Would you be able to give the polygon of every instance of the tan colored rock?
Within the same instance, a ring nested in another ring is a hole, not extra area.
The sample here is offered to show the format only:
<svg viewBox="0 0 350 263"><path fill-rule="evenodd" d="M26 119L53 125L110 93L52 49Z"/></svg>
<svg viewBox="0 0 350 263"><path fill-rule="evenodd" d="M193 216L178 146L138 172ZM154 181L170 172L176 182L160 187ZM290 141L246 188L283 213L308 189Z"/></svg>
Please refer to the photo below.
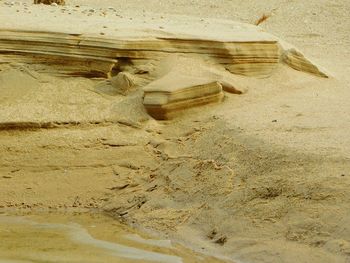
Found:
<svg viewBox="0 0 350 263"><path fill-rule="evenodd" d="M131 74L123 72L120 72L115 76L110 79L111 86L115 89L117 93L124 95L127 95L132 89L135 85L133 78L133 77Z"/></svg>
<svg viewBox="0 0 350 263"><path fill-rule="evenodd" d="M159 78L171 72L180 75L192 76L195 78L200 78L204 79L208 81L216 81L220 83L224 90L230 93L241 94L247 91L248 88L247 83L250 80L246 77L233 74L226 70L223 66L217 65L211 61L205 61L199 57L195 57L182 55L170 55L159 62L155 67L155 71L149 74L155 79Z"/></svg>
<svg viewBox="0 0 350 263"><path fill-rule="evenodd" d="M117 63L117 59L107 59L100 57L95 57L82 55L70 54L68 49L66 53L60 53L41 51L20 52L16 53L11 51L0 52L0 63L15 63L32 65L36 72L46 73L57 76L78 76L90 78L107 78L114 67Z"/></svg>
<svg viewBox="0 0 350 263"><path fill-rule="evenodd" d="M104 25L103 32L96 28L95 19L89 19L83 14L70 15L63 13L53 19L47 19L44 24L40 13L35 16L25 13L21 14L21 19L15 23L8 23L14 19L11 10L0 10L0 63L7 63L15 61L21 63L33 64L40 71L44 71L58 75L97 77L107 77L116 66L118 60L127 62L134 67L162 59L170 54L192 54L206 60L210 60L213 64L220 65L232 73L249 76L264 77L271 75L281 60L281 51L280 40L274 36L264 32L258 27L251 25L227 21L205 19L206 24L191 17L186 20L192 27L181 26L182 21L181 17L173 17L172 21L167 21L167 26L161 29L157 23L150 21L140 21L136 19L100 17ZM294 68L314 73L309 67L305 67L305 63L313 64L303 57L298 55L299 63L285 61ZM118 29L114 29L117 23ZM147 72L143 70L138 72Z"/></svg>
<svg viewBox="0 0 350 263"><path fill-rule="evenodd" d="M125 96L136 90L139 87L141 87L149 83L149 81L142 78L136 75L126 72L120 72L115 76L111 77L110 79L104 80L100 82L95 86L93 91L98 93L102 95L107 95L112 96L121 95Z"/></svg>
<svg viewBox="0 0 350 263"><path fill-rule="evenodd" d="M172 71L161 78L151 83L144 88L144 99L143 103L148 113L153 117L161 120L170 119L183 110L205 104L222 101L223 96L222 87L219 82L206 78L199 78L192 76L178 74L178 72Z"/></svg>
<svg viewBox="0 0 350 263"><path fill-rule="evenodd" d="M294 46L293 45L282 40L279 40L280 49L281 55L280 53L281 61L285 64L286 64L292 68L299 71L305 72L321 77L327 78L330 76L329 75L326 71L316 64L312 62L304 56L304 54Z"/></svg>
<svg viewBox="0 0 350 263"><path fill-rule="evenodd" d="M282 55L282 59L284 63L288 65L294 69L305 72L313 74L318 76L327 78L328 76L325 72L325 71L320 69L320 67L314 64L306 58L304 56L301 52L296 50L297 49L292 48L285 51Z"/></svg>

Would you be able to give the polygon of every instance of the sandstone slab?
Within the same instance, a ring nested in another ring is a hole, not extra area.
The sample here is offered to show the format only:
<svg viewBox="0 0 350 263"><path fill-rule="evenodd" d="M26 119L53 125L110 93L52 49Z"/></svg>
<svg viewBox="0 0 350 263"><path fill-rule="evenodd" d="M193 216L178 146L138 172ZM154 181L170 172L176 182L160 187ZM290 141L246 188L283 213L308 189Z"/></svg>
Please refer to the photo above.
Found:
<svg viewBox="0 0 350 263"><path fill-rule="evenodd" d="M178 16L174 16L170 19L148 19L143 17L127 18L116 16L111 17L104 14L97 16L76 10L62 11L56 15L57 8L49 6L34 5L29 12L21 12L21 19L17 19L18 14L9 7L5 6L0 8L0 63L21 63L32 64L36 70L63 76L108 77L125 64L136 66L144 64L150 61L157 61L173 53L199 56L223 67L232 73L252 76L265 77L271 75L283 56L284 50L278 38L263 31L258 27L226 20L202 19ZM298 56L298 61L291 59L285 60L287 64L296 69L320 75L316 66L311 70L304 66L306 59L302 56Z"/></svg>
<svg viewBox="0 0 350 263"><path fill-rule="evenodd" d="M220 83L207 78L198 78L186 75L179 75L174 71L167 74L161 78L151 83L144 88L144 99L143 103L148 113L154 118L163 120L171 118L183 110L186 109L198 106L221 101L223 97L222 87Z"/></svg>

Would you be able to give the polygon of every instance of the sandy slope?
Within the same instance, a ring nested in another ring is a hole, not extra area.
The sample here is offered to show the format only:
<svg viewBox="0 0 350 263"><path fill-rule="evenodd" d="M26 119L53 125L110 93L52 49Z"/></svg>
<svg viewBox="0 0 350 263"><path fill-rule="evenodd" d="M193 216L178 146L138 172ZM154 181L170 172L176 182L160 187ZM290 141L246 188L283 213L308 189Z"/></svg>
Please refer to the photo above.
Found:
<svg viewBox="0 0 350 263"><path fill-rule="evenodd" d="M218 253L243 262L349 262L350 258L350 193L350 139L348 131L350 127L350 91L349 87L350 75L350 23L347 12L350 8L350 1L279 1L275 0L265 1L148 1L146 7L143 1L71 1L71 3L100 7L115 6L122 16L150 15L155 11L159 17L175 13L253 22L264 12L272 15L261 27L296 45L330 72L333 77L325 80L282 67L269 79L251 79L248 93L241 96L229 95L221 106L210 106L190 111L188 115L170 122L160 123L148 120L142 109L135 106L136 97L115 102L90 92L95 83L80 79L64 81L53 79L48 81L57 85L35 83L25 75L20 77L35 90L26 90L18 85L15 94L7 90L3 92L13 103L13 112L20 110L29 114L44 112L58 118L65 114L74 119L94 118L85 126L68 124L57 129L34 131L3 131L0 135L1 146L0 206L4 208L80 208L101 207L128 222L168 235L209 253ZM132 105L135 114L125 120L122 105ZM107 116L113 119L113 124L93 122ZM36 87L42 91L35 105L26 104L36 98ZM222 246L214 242L225 236L228 241ZM13 85L14 80L8 77L7 81Z"/></svg>

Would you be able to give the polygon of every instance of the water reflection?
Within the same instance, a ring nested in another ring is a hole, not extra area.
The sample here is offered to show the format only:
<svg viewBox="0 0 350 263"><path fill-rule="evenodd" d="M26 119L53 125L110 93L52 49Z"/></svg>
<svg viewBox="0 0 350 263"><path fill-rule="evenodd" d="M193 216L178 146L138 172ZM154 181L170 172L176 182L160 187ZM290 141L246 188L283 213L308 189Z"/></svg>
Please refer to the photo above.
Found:
<svg viewBox="0 0 350 263"><path fill-rule="evenodd" d="M121 262L125 263L130 262L165 262L169 263L192 262L219 262L219 260L206 258L189 250L172 245L169 240L158 240L141 237L141 235L110 218L100 215L91 216L86 214L74 215L50 215L10 216L0 215L0 263L47 262L68 262L72 263L77 262Z"/></svg>

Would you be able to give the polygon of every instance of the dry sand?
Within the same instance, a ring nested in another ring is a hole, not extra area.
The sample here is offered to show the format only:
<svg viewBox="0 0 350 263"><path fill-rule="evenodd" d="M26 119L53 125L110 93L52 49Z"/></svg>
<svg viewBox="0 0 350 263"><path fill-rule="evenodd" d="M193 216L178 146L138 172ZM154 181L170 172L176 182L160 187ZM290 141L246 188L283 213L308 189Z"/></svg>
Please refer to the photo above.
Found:
<svg viewBox="0 0 350 263"><path fill-rule="evenodd" d="M68 3L93 6L97 9L114 6L120 15L133 17L145 14L159 18L174 14L221 18L253 23L264 13L272 16L260 26L295 45L330 72L332 77L325 80L281 66L271 78L250 80L248 93L241 95L227 94L223 104L190 110L186 115L171 121L159 122L149 119L142 106L137 91L133 96L109 98L92 91L96 82L82 78L62 79L42 74L34 77L22 68L0 68L1 118L6 114L16 120L26 117L33 119L42 117L59 122L56 128L29 130L5 130L0 133L0 210L23 209L68 209L75 210L95 208L101 209L128 223L180 241L206 253L218 254L242 262L350 262L350 113L350 74L350 21L348 17L350 2L342 0L284 1L280 0L256 1L184 1L135 1L76 1Z"/></svg>

